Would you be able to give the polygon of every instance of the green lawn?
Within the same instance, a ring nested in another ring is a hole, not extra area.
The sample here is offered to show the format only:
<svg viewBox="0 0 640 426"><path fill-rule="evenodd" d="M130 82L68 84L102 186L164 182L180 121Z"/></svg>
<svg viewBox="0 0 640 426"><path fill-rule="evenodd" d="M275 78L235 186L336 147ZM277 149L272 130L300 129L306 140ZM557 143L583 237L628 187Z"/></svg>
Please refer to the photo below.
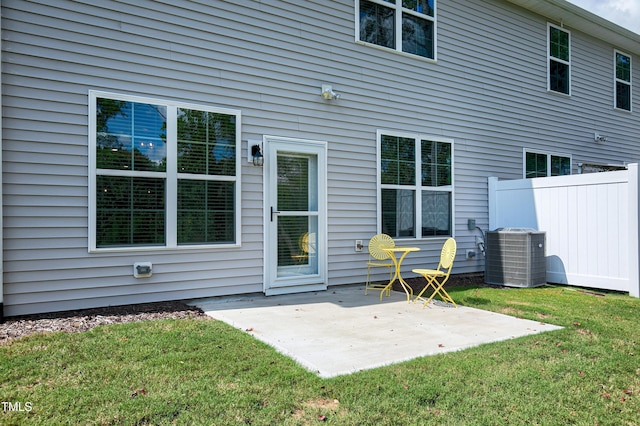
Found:
<svg viewBox="0 0 640 426"><path fill-rule="evenodd" d="M640 425L640 300L611 292L601 296L571 288L547 287L532 289L458 288L449 292L460 304L564 326L563 330L524 337L454 353L422 358L401 364L323 380L254 338L219 321L199 319L167 320L98 327L86 333L34 335L0 347L0 401L12 403L12 411L4 404L0 424L97 424L305 425L322 423L340 425L535 425ZM18 402L23 411L15 411Z"/></svg>

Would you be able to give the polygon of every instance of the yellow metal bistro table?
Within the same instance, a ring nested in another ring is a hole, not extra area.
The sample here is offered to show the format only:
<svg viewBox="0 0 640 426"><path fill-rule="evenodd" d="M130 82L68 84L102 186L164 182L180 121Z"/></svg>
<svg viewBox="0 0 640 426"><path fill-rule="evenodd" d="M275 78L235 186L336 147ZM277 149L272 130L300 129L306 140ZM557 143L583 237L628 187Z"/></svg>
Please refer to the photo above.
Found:
<svg viewBox="0 0 640 426"><path fill-rule="evenodd" d="M410 302L413 292L412 288L405 282L401 275L401 265L405 257L410 253L419 251L421 249L417 247L405 247L395 246L397 247L383 248L384 251L388 253L395 267L395 271L393 277L387 286L381 291L380 300L382 300L382 296L385 291L389 292L391 289L394 282L398 280L407 295L407 301Z"/></svg>

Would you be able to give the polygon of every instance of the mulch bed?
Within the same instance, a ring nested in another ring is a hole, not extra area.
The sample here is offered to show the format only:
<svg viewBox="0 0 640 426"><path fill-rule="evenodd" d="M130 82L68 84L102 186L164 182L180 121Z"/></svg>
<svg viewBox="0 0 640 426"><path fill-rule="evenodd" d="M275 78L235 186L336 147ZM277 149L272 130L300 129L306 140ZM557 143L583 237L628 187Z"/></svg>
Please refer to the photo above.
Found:
<svg viewBox="0 0 640 426"><path fill-rule="evenodd" d="M54 332L83 332L98 326L112 324L163 319L202 318L209 318L201 309L178 301L137 304L51 313L5 318L5 322L0 324L0 345L6 344L15 339L37 333ZM445 287L449 288L465 286L480 287L486 286L483 272L474 274L467 274L451 275ZM425 282L422 277L407 278L406 281L417 294L423 287ZM397 282L393 287L394 291L404 291Z"/></svg>
<svg viewBox="0 0 640 426"><path fill-rule="evenodd" d="M98 326L112 324L163 319L202 318L209 318L203 311L196 307L190 306L178 301L137 304L51 313L5 318L5 322L0 324L0 346L14 339L37 333L54 332L83 332Z"/></svg>

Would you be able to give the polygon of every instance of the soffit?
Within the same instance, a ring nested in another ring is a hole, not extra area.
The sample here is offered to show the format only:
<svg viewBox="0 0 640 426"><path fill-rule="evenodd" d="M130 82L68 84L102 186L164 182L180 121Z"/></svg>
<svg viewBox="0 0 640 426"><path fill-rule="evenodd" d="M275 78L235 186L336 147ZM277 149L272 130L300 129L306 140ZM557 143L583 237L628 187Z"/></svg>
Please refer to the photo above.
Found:
<svg viewBox="0 0 640 426"><path fill-rule="evenodd" d="M555 24L560 24L585 33L609 43L615 47L627 53L640 55L640 35L633 32L571 3L564 0L506 0L512 3L545 17Z"/></svg>

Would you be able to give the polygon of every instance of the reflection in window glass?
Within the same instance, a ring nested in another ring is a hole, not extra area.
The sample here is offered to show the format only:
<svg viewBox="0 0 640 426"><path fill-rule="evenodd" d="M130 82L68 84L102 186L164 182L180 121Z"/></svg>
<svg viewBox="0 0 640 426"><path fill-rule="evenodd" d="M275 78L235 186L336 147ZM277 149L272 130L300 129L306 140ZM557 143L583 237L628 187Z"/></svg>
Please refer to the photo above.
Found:
<svg viewBox="0 0 640 426"><path fill-rule="evenodd" d="M620 82L616 82L616 108L623 109L629 111L631 110L631 85L622 83Z"/></svg>
<svg viewBox="0 0 640 426"><path fill-rule="evenodd" d="M551 60L549 65L550 73L549 77L550 81L550 90L557 92L568 94L569 92L569 66L565 64Z"/></svg>
<svg viewBox="0 0 640 426"><path fill-rule="evenodd" d="M434 0L402 0L402 6L407 9L423 14L433 17L435 11L434 4Z"/></svg>
<svg viewBox="0 0 640 426"><path fill-rule="evenodd" d="M421 140L422 167L422 186L442 186L451 185L451 146L449 143L437 142L426 140Z"/></svg>
<svg viewBox="0 0 640 426"><path fill-rule="evenodd" d="M548 175L547 170L547 154L542 154L527 152L526 155L526 178L545 177Z"/></svg>
<svg viewBox="0 0 640 426"><path fill-rule="evenodd" d="M525 177L528 178L554 176L571 175L571 159L569 156L555 155L544 153L526 152L525 157Z"/></svg>
<svg viewBox="0 0 640 426"><path fill-rule="evenodd" d="M234 242L235 217L235 182L200 180L193 180L179 179L178 184L178 244L195 244L228 243Z"/></svg>
<svg viewBox="0 0 640 426"><path fill-rule="evenodd" d="M235 174L235 116L204 111L178 109L178 172L208 175L225 175L230 176Z"/></svg>
<svg viewBox="0 0 640 426"><path fill-rule="evenodd" d="M237 242L238 223L237 150L238 112L210 108L198 110L164 104L128 101L94 96L96 108L95 115L95 196L95 248L167 245L233 244ZM177 130L167 141L167 125ZM174 157L167 163L167 152L173 153ZM171 164L174 169L167 171L167 164Z"/></svg>
<svg viewBox="0 0 640 426"><path fill-rule="evenodd" d="M102 98L97 100L96 139L96 162L98 168L107 169L146 171L166 171L166 107L155 105L120 101Z"/></svg>
<svg viewBox="0 0 640 426"><path fill-rule="evenodd" d="M549 63L548 90L566 94L570 94L570 33L562 29L549 25Z"/></svg>
<svg viewBox="0 0 640 426"><path fill-rule="evenodd" d="M297 157L284 154L277 156L278 181L277 186L277 210L284 211L307 211L317 209L317 204L310 198L310 194L317 192L317 186L310 187L310 174L311 160L306 157Z"/></svg>
<svg viewBox="0 0 640 426"><path fill-rule="evenodd" d="M301 275L318 273L317 240L318 216L280 216L278 219L278 232L277 236L278 240L278 276L291 276L292 274ZM295 269L286 268L291 266L296 266Z"/></svg>
<svg viewBox="0 0 640 426"><path fill-rule="evenodd" d="M452 235L452 201L453 181L452 142L435 141L418 137L404 137L385 134L379 134L380 155L379 162L381 189L381 212L380 210L381 231L395 238L404 237L420 238Z"/></svg>
<svg viewBox="0 0 640 426"><path fill-rule="evenodd" d="M403 14L402 25L402 51L408 53L415 54L424 57L433 58L434 54L433 26L433 22L429 20L425 20L413 15L407 14Z"/></svg>
<svg viewBox="0 0 640 426"><path fill-rule="evenodd" d="M619 52L615 52L616 63L615 70L615 108L631 111L631 57Z"/></svg>
<svg viewBox="0 0 640 426"><path fill-rule="evenodd" d="M395 28L394 9L365 0L360 0L360 40L366 42L389 48L395 48Z"/></svg>
<svg viewBox="0 0 640 426"><path fill-rule="evenodd" d="M411 138L407 138L392 136L382 135L381 146L382 184L411 185L415 184L415 140Z"/></svg>
<svg viewBox="0 0 640 426"><path fill-rule="evenodd" d="M139 245L162 245L165 241L165 179L160 179L108 176L98 176L96 182L96 211L97 233L96 237L98 247L126 246Z"/></svg>
<svg viewBox="0 0 640 426"><path fill-rule="evenodd" d="M558 176L567 175L571 174L570 163L570 158L551 155L551 176Z"/></svg>
<svg viewBox="0 0 640 426"><path fill-rule="evenodd" d="M422 236L447 236L451 235L451 193L439 191L422 191Z"/></svg>
<svg viewBox="0 0 640 426"><path fill-rule="evenodd" d="M562 30L554 27L550 27L550 56L564 61L569 61L569 34Z"/></svg>
<svg viewBox="0 0 640 426"><path fill-rule="evenodd" d="M382 232L393 237L415 237L415 192L411 190L382 189Z"/></svg>
<svg viewBox="0 0 640 426"><path fill-rule="evenodd" d="M435 0L419 0L387 1L383 3L366 0L359 0L358 7L359 40L365 42L435 60ZM397 27L401 27L401 34L397 34Z"/></svg>

